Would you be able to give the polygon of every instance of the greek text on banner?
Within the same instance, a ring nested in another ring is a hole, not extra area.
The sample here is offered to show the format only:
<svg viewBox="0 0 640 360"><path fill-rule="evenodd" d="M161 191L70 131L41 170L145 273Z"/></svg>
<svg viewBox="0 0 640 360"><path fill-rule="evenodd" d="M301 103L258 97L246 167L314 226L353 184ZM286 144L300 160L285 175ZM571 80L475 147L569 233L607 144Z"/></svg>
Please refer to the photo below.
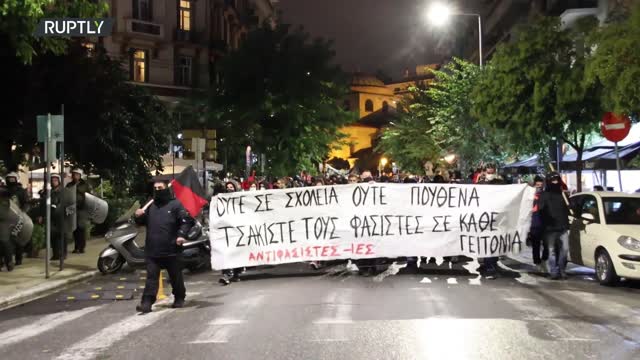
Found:
<svg viewBox="0 0 640 360"><path fill-rule="evenodd" d="M530 226L534 189L526 185L474 185L369 183L220 194L212 199L210 211L210 236L213 269L220 269L310 261L411 256L455 256L464 255L475 258L498 256L521 251Z"/></svg>

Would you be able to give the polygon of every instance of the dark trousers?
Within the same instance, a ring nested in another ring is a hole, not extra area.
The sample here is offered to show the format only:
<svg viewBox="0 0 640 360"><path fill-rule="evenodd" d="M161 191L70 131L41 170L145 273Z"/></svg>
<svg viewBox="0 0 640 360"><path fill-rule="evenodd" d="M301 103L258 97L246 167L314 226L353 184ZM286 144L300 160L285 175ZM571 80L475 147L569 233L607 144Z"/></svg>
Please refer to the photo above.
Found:
<svg viewBox="0 0 640 360"><path fill-rule="evenodd" d="M13 253L14 249L13 244L11 240L4 241L0 240L0 257L4 265L13 263Z"/></svg>
<svg viewBox="0 0 640 360"><path fill-rule="evenodd" d="M146 264L147 273L145 287L143 293L142 302L147 302L153 304L156 300L159 284L160 271L166 268L172 288L172 292L175 300L184 300L186 296L186 291L182 271L182 265L179 256L170 256L168 257L146 257Z"/></svg>
<svg viewBox="0 0 640 360"><path fill-rule="evenodd" d="M549 257L549 249L548 244L544 241L542 233L538 234L531 234L531 238L533 257L534 264L538 265L543 261L547 261ZM541 254L541 246L542 248L542 257Z"/></svg>
<svg viewBox="0 0 640 360"><path fill-rule="evenodd" d="M496 275L498 271L498 265L499 257L487 257L489 258L484 258L483 265L486 275Z"/></svg>
<svg viewBox="0 0 640 360"><path fill-rule="evenodd" d="M77 227L75 231L73 233L74 242L75 246L74 245L74 250L83 251L85 250L86 242L86 228L82 227Z"/></svg>
<svg viewBox="0 0 640 360"><path fill-rule="evenodd" d="M67 256L67 236L61 237L61 233L52 231L50 237L51 235L51 245L52 249L53 259L59 259L61 254L61 249L63 257Z"/></svg>

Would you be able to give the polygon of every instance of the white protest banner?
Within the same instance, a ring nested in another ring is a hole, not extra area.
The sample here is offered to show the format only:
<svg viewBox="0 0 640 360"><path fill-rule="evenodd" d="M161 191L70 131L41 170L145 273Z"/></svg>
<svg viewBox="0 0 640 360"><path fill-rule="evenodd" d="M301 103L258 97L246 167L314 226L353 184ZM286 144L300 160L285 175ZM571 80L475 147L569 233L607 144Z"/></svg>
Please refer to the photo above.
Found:
<svg viewBox="0 0 640 360"><path fill-rule="evenodd" d="M210 237L212 252L212 268L219 269L310 261L411 256L453 256L464 255L475 258L491 257L520 252L524 245L530 226L534 189L527 185L475 185L371 183L218 194L211 202L210 217Z"/></svg>

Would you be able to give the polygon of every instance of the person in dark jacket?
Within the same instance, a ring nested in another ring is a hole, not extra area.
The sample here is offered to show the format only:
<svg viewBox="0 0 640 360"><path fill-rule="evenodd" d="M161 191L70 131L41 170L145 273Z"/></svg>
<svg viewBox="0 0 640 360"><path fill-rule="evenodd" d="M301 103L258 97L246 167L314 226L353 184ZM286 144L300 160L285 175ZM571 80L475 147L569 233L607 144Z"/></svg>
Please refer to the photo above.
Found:
<svg viewBox="0 0 640 360"><path fill-rule="evenodd" d="M569 233L569 208L563 196L563 185L560 176L556 171L548 175L547 188L540 196L538 210L542 218L545 244L554 250L554 260L551 264L551 279L556 280L566 278L565 271L567 260Z"/></svg>
<svg viewBox="0 0 640 360"><path fill-rule="evenodd" d="M180 308L184 306L186 291L182 274L182 267L180 262L181 246L186 240L186 236L195 222L178 200L172 198L171 191L165 182L154 182L154 202L145 209L138 209L135 214L136 223L147 225L145 248L147 276L141 303L135 308L144 314L150 312L158 291L160 271L165 268L168 273L174 297L173 308Z"/></svg>
<svg viewBox="0 0 640 360"><path fill-rule="evenodd" d="M72 172L72 181L66 186L69 187L76 186L76 202L77 224L76 230L72 234L68 234L69 241L71 237L73 237L74 243L74 249L72 253L76 254L78 253L83 254L85 250L87 230L90 222L87 208L85 202L85 193L91 193L91 188L89 184L81 178L84 174L81 169L74 169Z"/></svg>
<svg viewBox="0 0 640 360"><path fill-rule="evenodd" d="M18 173L13 172L8 174L5 179L6 181L6 185L9 195L12 199L19 207L23 212L27 213L29 210L28 196L27 192L19 181L19 177ZM25 251L25 247L17 245L15 247L15 265L17 266L22 264L23 255Z"/></svg>
<svg viewBox="0 0 640 360"><path fill-rule="evenodd" d="M534 264L538 267L538 271L542 273L548 273L548 265L547 263L549 255L549 249L547 245L543 240L543 230L544 232L542 216L539 210L539 206L540 196L543 192L544 188L544 179L540 176L536 176L534 179L534 185L536 191L532 213L532 221L529 236L531 243ZM542 257L541 254L541 246L542 248Z"/></svg>
<svg viewBox="0 0 640 360"><path fill-rule="evenodd" d="M63 217L64 209L61 204L63 195L62 196L63 189L61 185L61 177L57 174L51 174L51 211L51 231L50 235L52 251L53 255L51 260L59 260L62 255L65 259L67 256L67 238L61 236L64 230ZM46 215L46 190L42 190L40 193L40 209L37 221L40 224L44 224Z"/></svg>

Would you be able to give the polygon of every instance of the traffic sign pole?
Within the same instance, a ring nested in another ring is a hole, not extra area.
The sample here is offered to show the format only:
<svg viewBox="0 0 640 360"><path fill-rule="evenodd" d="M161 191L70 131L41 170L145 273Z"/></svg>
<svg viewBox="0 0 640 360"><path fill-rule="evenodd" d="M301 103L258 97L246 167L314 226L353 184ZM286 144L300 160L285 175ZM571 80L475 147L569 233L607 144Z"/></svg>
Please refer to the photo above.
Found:
<svg viewBox="0 0 640 360"><path fill-rule="evenodd" d="M45 142L46 179L45 187L46 189L46 241L45 264L45 277L47 280L50 276L49 271L49 261L51 250L51 180L50 157L51 157L49 144L51 135L51 114L48 114L47 118Z"/></svg>
<svg viewBox="0 0 640 360"><path fill-rule="evenodd" d="M621 166L620 162L618 146L618 142L615 142L616 163L617 170L619 183L619 187L621 192L623 191L622 185L621 172Z"/></svg>
<svg viewBox="0 0 640 360"><path fill-rule="evenodd" d="M618 174L619 186L621 192L623 192L621 174L621 166L618 146L618 142L626 138L630 131L631 127L631 122L629 117L625 115L618 115L608 112L604 114L601 125L601 130L604 137L615 144L616 162L616 166Z"/></svg>

